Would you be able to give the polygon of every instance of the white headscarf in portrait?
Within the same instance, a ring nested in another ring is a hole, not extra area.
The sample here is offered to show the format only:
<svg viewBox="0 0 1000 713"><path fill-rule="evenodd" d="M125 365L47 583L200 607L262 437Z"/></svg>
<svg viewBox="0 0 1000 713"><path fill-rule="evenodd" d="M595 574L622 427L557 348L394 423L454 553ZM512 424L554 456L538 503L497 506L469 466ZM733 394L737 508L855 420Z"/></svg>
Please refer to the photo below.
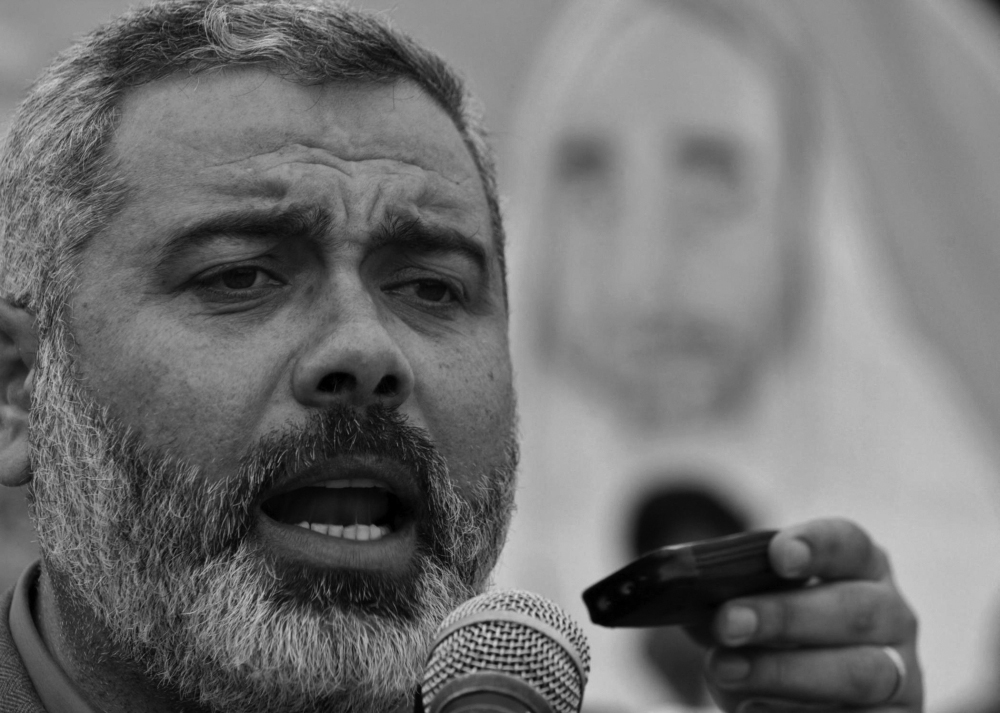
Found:
<svg viewBox="0 0 1000 713"><path fill-rule="evenodd" d="M527 85L513 144L517 145L510 200L512 336L519 381L523 442L520 508L499 580L544 592L586 621L579 591L626 561L625 520L637 494L670 468L714 473L709 483L746 504L762 524L778 526L814 516L844 515L860 521L891 554L901 588L922 620L921 648L931 710L958 705L995 677L996 606L1000 583L996 434L1000 432L1000 261L1000 202L991 197L1000 185L1000 41L970 5L922 0L740 0L739 9L764 24L808 67L822 111L816 146L814 200L804 242L802 312L790 346L761 371L751 403L739 416L686 428L637 429L591 377L583 377L551 356L545 302L551 291L552 260L570 280L575 259L551 234L553 156L566 124L565 109L585 67L623 25L644 13L676 13L685 0L577 0L558 22ZM651 710L670 699L638 652L633 632L588 628L595 660L586 703L593 709Z"/></svg>

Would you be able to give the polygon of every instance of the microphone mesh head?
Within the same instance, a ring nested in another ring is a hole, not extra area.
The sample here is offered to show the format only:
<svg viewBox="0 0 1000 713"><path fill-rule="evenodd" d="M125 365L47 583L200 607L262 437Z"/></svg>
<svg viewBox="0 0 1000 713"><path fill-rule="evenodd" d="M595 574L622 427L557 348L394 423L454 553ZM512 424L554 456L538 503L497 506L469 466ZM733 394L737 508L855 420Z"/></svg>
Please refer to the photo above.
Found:
<svg viewBox="0 0 1000 713"><path fill-rule="evenodd" d="M497 590L470 599L451 613L441 624L429 660L422 687L424 707L427 711L436 694L447 683L467 673L490 671L510 675L527 683L550 704L554 713L578 713L589 670L589 648L585 636L577 623L557 605L534 593L518 590Z"/></svg>

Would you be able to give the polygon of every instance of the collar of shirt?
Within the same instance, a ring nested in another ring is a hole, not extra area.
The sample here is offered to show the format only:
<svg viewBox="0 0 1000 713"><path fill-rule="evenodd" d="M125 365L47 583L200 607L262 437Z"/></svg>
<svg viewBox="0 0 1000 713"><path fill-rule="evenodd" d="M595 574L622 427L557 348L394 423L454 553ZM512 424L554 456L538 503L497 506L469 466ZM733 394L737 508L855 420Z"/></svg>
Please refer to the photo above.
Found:
<svg viewBox="0 0 1000 713"><path fill-rule="evenodd" d="M14 643L42 703L48 713L101 713L86 702L45 646L34 620L33 605L40 568L37 561L23 573L16 585L9 617L9 624Z"/></svg>

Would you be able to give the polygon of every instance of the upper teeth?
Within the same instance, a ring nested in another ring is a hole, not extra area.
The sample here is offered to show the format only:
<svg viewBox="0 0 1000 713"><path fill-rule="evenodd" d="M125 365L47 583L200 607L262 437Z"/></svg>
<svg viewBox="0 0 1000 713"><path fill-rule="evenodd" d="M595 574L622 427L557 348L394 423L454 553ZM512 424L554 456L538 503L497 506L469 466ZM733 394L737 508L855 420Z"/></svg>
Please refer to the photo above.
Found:
<svg viewBox="0 0 1000 713"><path fill-rule="evenodd" d="M369 479L342 479L340 480L330 480L317 484L323 487L334 489L349 488L376 488L385 489L385 486L377 481Z"/></svg>
<svg viewBox="0 0 1000 713"><path fill-rule="evenodd" d="M348 539L363 541L377 540L391 532L391 527L374 525L356 524L346 526L321 523L312 523L304 521L298 523L298 526L321 534Z"/></svg>

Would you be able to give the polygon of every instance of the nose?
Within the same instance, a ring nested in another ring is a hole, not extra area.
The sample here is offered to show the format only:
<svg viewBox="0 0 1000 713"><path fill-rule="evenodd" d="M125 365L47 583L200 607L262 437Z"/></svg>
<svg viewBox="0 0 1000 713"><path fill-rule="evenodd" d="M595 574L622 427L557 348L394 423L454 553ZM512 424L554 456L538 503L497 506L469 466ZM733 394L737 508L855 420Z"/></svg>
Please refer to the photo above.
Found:
<svg viewBox="0 0 1000 713"><path fill-rule="evenodd" d="M612 258L617 268L616 283L627 294L633 310L646 312L662 310L673 301L683 266L682 240L674 228L673 179L664 166L661 151L650 151L648 147L661 144L663 140L650 129L629 134L627 146L628 161L623 179L623 196L624 208L620 227L621 235Z"/></svg>
<svg viewBox="0 0 1000 713"><path fill-rule="evenodd" d="M362 409L376 404L393 409L403 404L413 392L414 376L408 359L381 319L375 306L371 303L348 314L340 314L327 325L297 361L293 370L293 392L299 402L310 408L326 408L339 405Z"/></svg>

